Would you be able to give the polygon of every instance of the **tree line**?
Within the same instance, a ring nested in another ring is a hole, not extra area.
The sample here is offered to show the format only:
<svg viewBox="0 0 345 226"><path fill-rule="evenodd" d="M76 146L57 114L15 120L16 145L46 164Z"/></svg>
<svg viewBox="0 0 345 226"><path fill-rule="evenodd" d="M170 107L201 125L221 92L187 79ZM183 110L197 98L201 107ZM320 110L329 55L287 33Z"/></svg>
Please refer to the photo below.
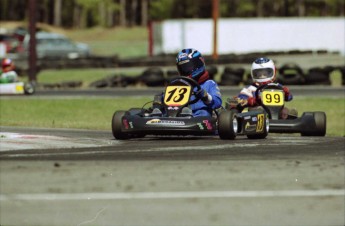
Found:
<svg viewBox="0 0 345 226"><path fill-rule="evenodd" d="M212 4L214 0L0 0L0 21L19 21L28 20L28 12L30 1L36 1L36 20L43 23L68 28L86 28L96 26L110 27L119 26L129 27L132 26L146 26L149 21L158 21L166 19L199 18L212 18ZM338 17L344 17L344 0L242 0L219 0L219 16L223 18L242 17L323 17L327 16Z"/></svg>

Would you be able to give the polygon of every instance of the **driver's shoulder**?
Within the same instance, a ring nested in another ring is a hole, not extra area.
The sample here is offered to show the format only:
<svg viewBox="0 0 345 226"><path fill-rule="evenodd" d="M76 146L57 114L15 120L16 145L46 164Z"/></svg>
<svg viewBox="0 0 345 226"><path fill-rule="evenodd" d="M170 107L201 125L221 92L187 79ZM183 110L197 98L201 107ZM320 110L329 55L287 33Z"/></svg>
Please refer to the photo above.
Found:
<svg viewBox="0 0 345 226"><path fill-rule="evenodd" d="M214 80L210 79L206 80L203 84L202 82L201 86L218 86L218 85Z"/></svg>

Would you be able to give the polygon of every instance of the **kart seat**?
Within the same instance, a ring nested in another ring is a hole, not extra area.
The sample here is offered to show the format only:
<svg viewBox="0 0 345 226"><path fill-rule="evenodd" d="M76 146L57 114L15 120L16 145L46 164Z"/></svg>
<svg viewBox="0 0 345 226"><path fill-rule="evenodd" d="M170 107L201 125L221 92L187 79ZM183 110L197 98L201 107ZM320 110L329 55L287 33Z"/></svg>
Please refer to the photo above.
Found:
<svg viewBox="0 0 345 226"><path fill-rule="evenodd" d="M188 107L184 107L181 112L180 115L180 117L192 117L193 115L193 114L192 110Z"/></svg>
<svg viewBox="0 0 345 226"><path fill-rule="evenodd" d="M149 115L152 116L162 116L163 115L161 110L157 108L155 108L151 111L153 112Z"/></svg>

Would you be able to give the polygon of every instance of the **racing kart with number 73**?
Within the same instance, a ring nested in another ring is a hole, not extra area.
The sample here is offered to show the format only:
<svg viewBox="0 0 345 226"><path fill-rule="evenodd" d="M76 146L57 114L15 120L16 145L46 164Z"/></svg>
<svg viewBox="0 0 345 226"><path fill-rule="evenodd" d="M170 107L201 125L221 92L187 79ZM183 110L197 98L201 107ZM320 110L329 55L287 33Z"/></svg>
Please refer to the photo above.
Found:
<svg viewBox="0 0 345 226"><path fill-rule="evenodd" d="M201 90L200 85L194 80L190 78L180 76L171 79L165 89L164 95L156 95L153 101L152 107L145 108L146 104L141 108L132 108L126 111L117 111L113 114L112 121L112 132L114 137L121 140L135 138L141 138L147 135L154 135L158 136L169 135L177 136L186 135L200 136L209 135L218 135L222 139L235 139L236 135L246 135L250 138L263 138L267 137L269 124L265 113L261 112L251 112L234 115L232 111L227 111L223 108L214 111L212 116L200 116L194 117L190 105L195 103L201 99L194 94Z"/></svg>

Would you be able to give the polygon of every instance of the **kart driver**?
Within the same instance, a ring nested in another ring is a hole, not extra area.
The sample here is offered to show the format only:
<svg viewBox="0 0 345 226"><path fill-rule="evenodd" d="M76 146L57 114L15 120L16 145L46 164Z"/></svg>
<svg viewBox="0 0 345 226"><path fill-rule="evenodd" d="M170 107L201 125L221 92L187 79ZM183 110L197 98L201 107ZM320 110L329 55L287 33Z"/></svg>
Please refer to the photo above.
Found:
<svg viewBox="0 0 345 226"><path fill-rule="evenodd" d="M193 104L191 106L193 116L211 116L214 109L220 108L222 104L221 94L217 84L214 80L210 79L209 74L206 68L204 59L199 51L195 49L190 48L184 49L179 52L176 58L176 63L178 71L181 76L185 76L193 79L200 84L201 89L190 98L200 98L200 100ZM194 90L196 92L196 86Z"/></svg>
<svg viewBox="0 0 345 226"><path fill-rule="evenodd" d="M252 63L251 70L251 75L253 82L251 85L244 87L236 98L237 100L236 107L238 102L242 108L241 111L245 107L257 107L261 105L256 102L255 92L259 86L275 82L276 76L276 68L274 62L268 58L262 57L257 59ZM297 117L297 113L296 109L290 109L283 107L281 114L281 119L287 119L289 114L290 115ZM284 97L285 101L290 101L293 99L293 95L292 95L287 87L277 83L278 86L281 87L284 92ZM235 108L235 106L230 103L230 109Z"/></svg>
<svg viewBox="0 0 345 226"><path fill-rule="evenodd" d="M2 73L0 79L0 83L9 83L18 82L18 76L16 72L14 71L15 67L13 62L12 60L8 58L4 58L2 61Z"/></svg>

